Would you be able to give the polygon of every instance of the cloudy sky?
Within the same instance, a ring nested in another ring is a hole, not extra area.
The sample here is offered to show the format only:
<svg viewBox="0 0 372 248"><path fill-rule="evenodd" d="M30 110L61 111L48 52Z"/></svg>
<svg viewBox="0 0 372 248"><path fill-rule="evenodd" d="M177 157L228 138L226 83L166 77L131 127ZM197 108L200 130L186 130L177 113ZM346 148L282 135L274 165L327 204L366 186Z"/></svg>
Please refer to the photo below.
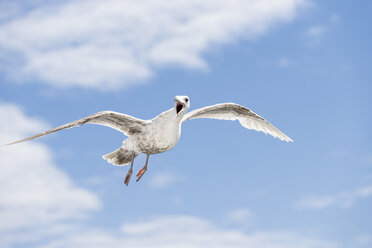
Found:
<svg viewBox="0 0 372 248"><path fill-rule="evenodd" d="M248 107L268 120L293 139L295 143L287 143L241 127L237 122L210 120L194 120L184 124L179 144L169 152L151 156L148 171L138 183L133 180L126 188L123 182L128 167L114 167L100 157L118 148L125 136L106 127L90 125L68 130L24 144L0 148L0 247L68 248L173 247L294 248L366 248L372 246L372 132L372 101L370 97L372 76L371 34L367 33L372 5L369 1L268 0L176 0L100 1L96 0L54 1L38 0L0 0L0 143L4 144L102 110L113 110L148 120L172 107L174 95L189 95L192 108L224 102L235 102ZM140 155L135 162L135 172L143 166L146 156Z"/></svg>

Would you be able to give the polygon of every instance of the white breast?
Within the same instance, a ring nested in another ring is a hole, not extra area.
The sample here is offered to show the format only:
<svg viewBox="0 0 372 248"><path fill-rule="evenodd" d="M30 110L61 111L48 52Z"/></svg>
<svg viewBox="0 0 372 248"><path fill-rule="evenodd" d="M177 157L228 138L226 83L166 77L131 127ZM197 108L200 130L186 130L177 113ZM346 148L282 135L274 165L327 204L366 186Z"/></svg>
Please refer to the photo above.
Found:
<svg viewBox="0 0 372 248"><path fill-rule="evenodd" d="M142 134L139 134L136 138L137 142L137 146L140 151L144 153L153 154L164 152L169 150L175 146L178 142L181 133L180 120L182 118L177 118L175 111L172 109L161 114L152 120L150 125L148 125L146 132Z"/></svg>

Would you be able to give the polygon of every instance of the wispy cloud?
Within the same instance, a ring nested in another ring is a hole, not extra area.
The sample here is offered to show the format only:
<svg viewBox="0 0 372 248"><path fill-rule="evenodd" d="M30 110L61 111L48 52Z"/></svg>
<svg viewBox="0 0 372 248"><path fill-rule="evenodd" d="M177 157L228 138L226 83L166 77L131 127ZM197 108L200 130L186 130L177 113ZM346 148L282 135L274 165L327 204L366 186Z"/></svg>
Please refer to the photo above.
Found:
<svg viewBox="0 0 372 248"><path fill-rule="evenodd" d="M228 221L236 223L247 223L251 226L254 218L254 215L249 209L245 208L239 208L230 212L227 217L228 217Z"/></svg>
<svg viewBox="0 0 372 248"><path fill-rule="evenodd" d="M160 172L162 173L158 173L152 176L150 183L150 187L152 188L159 189L165 188L175 183L181 182L183 178L178 175L168 172Z"/></svg>
<svg viewBox="0 0 372 248"><path fill-rule="evenodd" d="M112 0L106 1L90 0L79 0L75 1L57 1L50 3L43 1L32 1L34 5L26 10L13 4L11 17L7 13L7 8L0 10L0 16L9 16L0 20L0 70L6 71L8 76L23 83L29 78L38 79L47 84L60 87L76 86L107 90L126 86L143 81L153 75L155 68L160 66L175 65L188 68L204 69L207 65L202 55L213 45L223 44L240 39L253 39L266 32L272 25L293 19L301 7L307 5L308 0L238 0L174 1L156 0L127 1Z"/></svg>
<svg viewBox="0 0 372 248"><path fill-rule="evenodd" d="M326 31L326 28L324 26L318 25L317 26L313 26L309 27L306 31L306 35L310 36L311 37L319 37L324 35Z"/></svg>
<svg viewBox="0 0 372 248"><path fill-rule="evenodd" d="M277 62L280 67L287 67L291 65L293 63L286 57L283 57L279 58Z"/></svg>
<svg viewBox="0 0 372 248"><path fill-rule="evenodd" d="M319 45L323 37L326 33L327 31L327 27L323 25L315 25L307 28L305 32L305 37L306 35L308 45L310 46L314 46Z"/></svg>
<svg viewBox="0 0 372 248"><path fill-rule="evenodd" d="M367 160L365 160L368 165L372 165L372 156L370 156L365 159Z"/></svg>
<svg viewBox="0 0 372 248"><path fill-rule="evenodd" d="M108 248L119 247L135 247L142 248L169 247L176 248L187 247L191 248L202 247L214 247L218 248L222 247L241 248L251 247L270 248L334 248L338 246L335 243L307 237L293 232L276 232L272 231L266 232L262 231L249 233L249 234L236 230L223 229L204 219L192 216L179 216L161 216L138 222L123 224L122 229L123 233L108 232L103 230L94 230L90 229L77 233L72 234L45 244L43 248L51 248L62 247L66 248L79 247L88 247L93 248L104 247Z"/></svg>
<svg viewBox="0 0 372 248"><path fill-rule="evenodd" d="M340 15L334 13L334 14L331 15L330 18L331 23L335 24L340 22L341 20L341 19Z"/></svg>
<svg viewBox="0 0 372 248"><path fill-rule="evenodd" d="M351 207L359 200L364 199L362 198L372 197L372 185L366 185L368 186L361 187L351 191L346 191L333 195L322 195L324 196L315 195L309 196L301 199L296 203L296 207L303 208L317 209L321 209L333 206L346 208Z"/></svg>
<svg viewBox="0 0 372 248"><path fill-rule="evenodd" d="M354 243L356 247L366 247L364 248L371 247L372 245L372 234L360 234L356 236L353 241L353 245Z"/></svg>

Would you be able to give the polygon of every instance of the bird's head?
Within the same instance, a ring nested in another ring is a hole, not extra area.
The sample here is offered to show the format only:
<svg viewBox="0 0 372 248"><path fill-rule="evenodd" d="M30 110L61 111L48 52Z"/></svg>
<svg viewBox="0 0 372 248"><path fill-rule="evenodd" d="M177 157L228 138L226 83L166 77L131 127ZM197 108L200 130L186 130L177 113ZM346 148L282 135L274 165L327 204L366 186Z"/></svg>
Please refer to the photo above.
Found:
<svg viewBox="0 0 372 248"><path fill-rule="evenodd" d="M175 96L175 103L174 107L176 111L178 117L180 114L184 115L182 114L186 113L190 106L190 101L188 96Z"/></svg>

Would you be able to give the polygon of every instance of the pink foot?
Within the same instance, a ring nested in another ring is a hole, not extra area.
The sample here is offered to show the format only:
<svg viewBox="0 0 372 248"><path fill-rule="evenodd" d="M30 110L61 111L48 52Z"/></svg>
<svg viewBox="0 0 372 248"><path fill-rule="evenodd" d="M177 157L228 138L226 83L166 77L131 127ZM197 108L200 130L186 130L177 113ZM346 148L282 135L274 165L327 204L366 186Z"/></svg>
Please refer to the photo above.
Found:
<svg viewBox="0 0 372 248"><path fill-rule="evenodd" d="M141 169L140 169L138 173L137 174L137 182L140 180L143 175L147 170L145 167Z"/></svg>

